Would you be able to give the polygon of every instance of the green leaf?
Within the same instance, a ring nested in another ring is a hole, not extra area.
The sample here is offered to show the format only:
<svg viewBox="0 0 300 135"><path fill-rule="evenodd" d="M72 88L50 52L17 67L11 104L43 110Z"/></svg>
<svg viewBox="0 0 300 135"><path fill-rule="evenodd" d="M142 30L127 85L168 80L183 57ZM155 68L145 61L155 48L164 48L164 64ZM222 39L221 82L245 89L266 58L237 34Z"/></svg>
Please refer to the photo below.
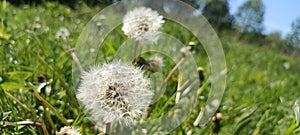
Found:
<svg viewBox="0 0 300 135"><path fill-rule="evenodd" d="M7 6L6 0L4 0L2 3L2 9L5 13Z"/></svg>
<svg viewBox="0 0 300 135"><path fill-rule="evenodd" d="M4 90L10 90L22 88L24 87L24 84L20 83L12 82L5 82L0 85Z"/></svg>
<svg viewBox="0 0 300 135"><path fill-rule="evenodd" d="M10 80L13 80L24 83L25 80L31 76L32 76L32 73L31 72L21 71L13 71L15 72L11 72L7 73L8 76Z"/></svg>
<svg viewBox="0 0 300 135"><path fill-rule="evenodd" d="M3 38L1 39L6 39L6 40L10 38L12 36L4 32L4 30L0 29L0 39Z"/></svg>
<svg viewBox="0 0 300 135"><path fill-rule="evenodd" d="M298 98L295 102L293 108L295 115L295 116L292 122L291 123L291 124L288 129L284 132L284 135L289 135L293 133L294 131L299 125L300 119L299 121L300 113L300 98Z"/></svg>
<svg viewBox="0 0 300 135"><path fill-rule="evenodd" d="M3 121L9 117L9 115L13 112L11 111L7 112L3 112L2 118L2 122Z"/></svg>
<svg viewBox="0 0 300 135"><path fill-rule="evenodd" d="M297 127L296 122L296 118L294 118L292 122L291 123L291 124L288 129L284 132L284 135L289 135L293 133L293 132Z"/></svg>
<svg viewBox="0 0 300 135"><path fill-rule="evenodd" d="M0 84L0 88L1 87L5 90L10 90L24 88L24 84L25 80L31 76L32 76L32 73L30 72L18 71L14 71L16 72L11 72L7 73L4 77L3 75L4 81Z"/></svg>
<svg viewBox="0 0 300 135"><path fill-rule="evenodd" d="M300 122L300 98L296 100L294 104L293 109L295 114L296 122L297 127L298 126Z"/></svg>

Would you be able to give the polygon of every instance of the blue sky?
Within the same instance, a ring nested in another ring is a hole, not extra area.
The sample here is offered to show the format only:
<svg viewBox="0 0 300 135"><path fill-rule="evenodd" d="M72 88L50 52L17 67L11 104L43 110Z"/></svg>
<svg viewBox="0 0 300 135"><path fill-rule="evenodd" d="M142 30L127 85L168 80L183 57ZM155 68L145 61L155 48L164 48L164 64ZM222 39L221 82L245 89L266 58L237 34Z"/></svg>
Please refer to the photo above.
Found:
<svg viewBox="0 0 300 135"><path fill-rule="evenodd" d="M265 33L269 33L274 31L278 31L282 33L283 37L291 31L291 23L298 17L300 17L300 0L263 0L264 5L265 3L266 8L264 21L265 29ZM233 14L236 13L238 7L243 4L246 0L230 0L231 13Z"/></svg>

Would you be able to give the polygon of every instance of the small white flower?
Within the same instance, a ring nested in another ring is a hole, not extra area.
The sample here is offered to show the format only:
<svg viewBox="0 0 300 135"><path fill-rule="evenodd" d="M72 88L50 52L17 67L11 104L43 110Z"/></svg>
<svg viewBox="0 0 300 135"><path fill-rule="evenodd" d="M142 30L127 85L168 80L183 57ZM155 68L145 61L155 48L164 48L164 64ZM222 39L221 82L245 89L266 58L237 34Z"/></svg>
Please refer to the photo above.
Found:
<svg viewBox="0 0 300 135"><path fill-rule="evenodd" d="M78 129L75 128L70 126L65 126L61 128L60 131L61 132L56 132L56 135L81 135L78 130Z"/></svg>
<svg viewBox="0 0 300 135"><path fill-rule="evenodd" d="M90 120L94 121L98 126L104 123L118 122L122 124L129 125L133 124L134 120L140 117L147 108L150 103L153 94L150 88L150 83L148 79L143 76L143 73L140 68L135 68L132 64L120 62L115 61L110 64L104 64L100 66L94 66L88 71L83 74L81 83L78 90L77 97L84 107L88 112Z"/></svg>
<svg viewBox="0 0 300 135"><path fill-rule="evenodd" d="M139 7L139 8L132 9L134 10L128 12L123 19L123 25L122 29L126 35L130 38L132 38L138 41L153 43L157 43L156 42L159 36L159 32L158 31L159 29L165 21L163 20L163 16L159 15L157 11L155 11L150 8L143 7Z"/></svg>
<svg viewBox="0 0 300 135"><path fill-rule="evenodd" d="M67 28L63 27L59 28L59 29L56 34L56 38L64 38L69 36L70 34Z"/></svg>

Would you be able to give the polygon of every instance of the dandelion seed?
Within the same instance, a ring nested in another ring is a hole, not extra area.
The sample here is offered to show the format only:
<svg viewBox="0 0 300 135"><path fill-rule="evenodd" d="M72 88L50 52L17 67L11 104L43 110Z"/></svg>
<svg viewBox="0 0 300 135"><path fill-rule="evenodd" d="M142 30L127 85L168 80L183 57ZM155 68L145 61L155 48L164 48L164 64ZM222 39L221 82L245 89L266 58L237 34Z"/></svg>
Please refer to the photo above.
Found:
<svg viewBox="0 0 300 135"><path fill-rule="evenodd" d="M119 61L120 62L113 62L110 64L104 64L101 66L94 66L88 71L83 74L81 83L78 90L77 97L84 107L88 112L88 118L93 121L98 125L102 125L104 123L118 122L121 124L129 125L133 124L134 120L140 117L147 108L150 103L151 98L153 94L149 87L150 87L150 83L148 79L143 76L143 73L140 68L137 68L132 65L128 63L124 63Z"/></svg>
<svg viewBox="0 0 300 135"><path fill-rule="evenodd" d="M165 21L163 20L163 16L159 15L157 11L155 11L150 8L142 7L138 7L140 8L136 8L131 11L127 13L123 19L123 25L122 29L125 34L130 38L132 38L138 41L149 43L156 43L158 39L159 35L158 29L159 31L159 29Z"/></svg>
<svg viewBox="0 0 300 135"><path fill-rule="evenodd" d="M70 126L65 126L59 130L61 131L60 132L56 132L56 135L81 135L78 130L78 129L75 128Z"/></svg>
<svg viewBox="0 0 300 135"><path fill-rule="evenodd" d="M63 27L59 28L59 29L56 34L56 38L65 38L69 36L70 34L67 28Z"/></svg>

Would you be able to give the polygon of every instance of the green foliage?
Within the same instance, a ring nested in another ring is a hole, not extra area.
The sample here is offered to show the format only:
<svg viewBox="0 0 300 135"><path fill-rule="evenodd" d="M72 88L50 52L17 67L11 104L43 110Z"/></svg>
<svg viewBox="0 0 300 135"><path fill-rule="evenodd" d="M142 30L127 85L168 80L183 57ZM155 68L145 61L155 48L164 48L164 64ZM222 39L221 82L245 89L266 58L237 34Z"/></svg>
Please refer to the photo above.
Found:
<svg viewBox="0 0 300 135"><path fill-rule="evenodd" d="M235 16L236 21L239 28L242 32L262 32L263 28L264 30L263 22L265 10L265 7L262 1L263 0L247 0L244 4L239 7L238 10L237 14Z"/></svg>
<svg viewBox="0 0 300 135"><path fill-rule="evenodd" d="M65 5L73 9L75 9L79 7L77 6L83 3L87 4L87 5L92 7L95 6L106 6L118 1L120 0L6 0L9 2L14 5L18 6L27 5L42 5L46 2L57 2L61 4Z"/></svg>
<svg viewBox="0 0 300 135"><path fill-rule="evenodd" d="M44 119L45 125L50 129L50 120L46 116L46 112L41 103L28 91L30 88L41 91L40 95L51 104L68 119L76 120L75 123L88 128L84 129L88 134L97 132L91 128L92 123L86 120L86 118L82 119L82 113L74 96L74 91L72 88L72 80L71 76L72 70L72 60L67 51L64 42L60 39L56 38L56 34L60 27L65 27L72 33L68 38L68 42L72 45L75 45L77 37L88 20L97 12L98 8L91 9L84 5L81 6L81 12L74 13L70 8L54 3L45 3L44 5L34 6L15 7L7 3L7 7L5 12L0 11L1 29L6 33L12 36L8 38L0 38L0 68L1 66L0 75L1 79L0 84L1 93L0 102L1 110L0 114L6 114L9 116L1 120L0 125L1 129L0 134L44 134L40 126L18 125L17 122L26 121L40 122L39 118ZM60 129L64 124L54 114L50 113L50 117L55 124L55 129ZM24 110L24 106L32 111L29 112ZM43 77L46 84L38 78ZM50 130L49 133L54 135L54 130ZM14 125L3 128L3 125ZM14 124L9 124L10 121ZM7 114L8 111L12 113ZM2 7L2 1L0 5Z"/></svg>
<svg viewBox="0 0 300 135"><path fill-rule="evenodd" d="M5 74L7 75L2 76L2 80L0 86L1 87L3 88L1 89L7 90L11 90L15 89L24 88L24 84L26 79L30 77L33 74L30 72L19 71L15 71L13 72L9 72Z"/></svg>
<svg viewBox="0 0 300 135"><path fill-rule="evenodd" d="M40 96L58 111L65 118L72 121L70 125L78 127L83 134L97 134L94 124L87 119L78 104L74 96L74 90L72 82L72 60L63 41L55 36L60 27L66 27L72 34L67 38L72 47L76 44L76 40L85 24L99 11L98 7L90 8L83 4L78 6L80 10L74 10L56 3L47 2L38 6L32 6L15 7L0 1L1 10L0 15L0 68L0 134L43 134L44 132L39 125L20 125L20 122L29 121L44 123L49 130L49 134L53 134L66 124L52 111L45 109L45 105L30 92L30 88L37 92L40 91ZM197 42L193 55L198 65L203 66L206 79L203 87L199 90L198 103L185 122L169 134L186 134L190 131L194 134L291 134L299 134L299 110L295 112L292 107L300 95L299 91L300 87L299 74L300 67L299 50L283 46L281 41L276 34L266 36L267 42L261 42L259 47L256 42L250 43L246 40L239 40L235 33L229 30L222 34L221 40L225 52L228 71L227 80L227 86L221 106L218 111L222 114L222 119L218 121L212 119L205 127L195 126L193 124L205 102L209 94L210 87L208 79L210 75L210 64L204 49L191 33L183 27L174 28L175 22L167 21L162 31L175 37L185 44L191 41ZM119 25L105 40L106 56L114 54L117 48L126 37L122 34ZM153 111L153 117L158 116L163 112L169 110L174 104L174 91L168 91L159 101ZM176 64L165 56L166 61L163 73L166 73ZM176 89L178 74L175 74L168 87ZM144 54L147 59L152 54ZM291 56L290 51L296 52ZM248 39L254 40L255 36ZM113 35L117 34L118 38Z"/></svg>
<svg viewBox="0 0 300 135"><path fill-rule="evenodd" d="M286 40L287 44L294 47L300 47L300 17L294 21L291 26L292 26L292 31L291 33L287 35Z"/></svg>
<svg viewBox="0 0 300 135"><path fill-rule="evenodd" d="M229 8L228 0L210 0L212 1L208 1L203 9L203 14L213 26L215 26L216 29L221 30L225 28L231 28L232 23L233 19L234 18L230 15Z"/></svg>

